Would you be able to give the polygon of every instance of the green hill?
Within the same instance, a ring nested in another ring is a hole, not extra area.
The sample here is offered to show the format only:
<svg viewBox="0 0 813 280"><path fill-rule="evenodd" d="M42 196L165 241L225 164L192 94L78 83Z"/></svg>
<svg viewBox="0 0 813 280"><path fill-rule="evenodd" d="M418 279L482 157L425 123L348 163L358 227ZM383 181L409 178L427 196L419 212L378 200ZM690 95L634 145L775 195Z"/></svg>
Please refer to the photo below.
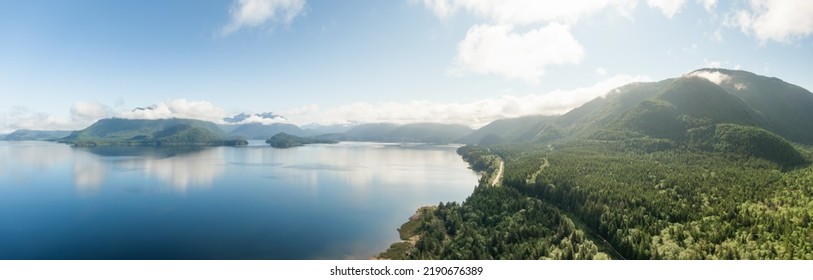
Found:
<svg viewBox="0 0 813 280"><path fill-rule="evenodd" d="M184 119L137 120L113 118L100 120L87 128L72 133L58 141L78 146L104 146L108 145L119 146L123 145L128 146L162 146L166 145L177 146L206 146L229 145L244 145L248 143L244 140L228 138L214 123L198 120Z"/></svg>
<svg viewBox="0 0 813 280"><path fill-rule="evenodd" d="M719 152L728 155L737 155L760 158L768 160L778 164L784 167L792 167L806 163L804 156L782 137L757 127L745 126L730 124L718 124L716 125L696 128L688 130L689 144L691 147L706 151Z"/></svg>
<svg viewBox="0 0 813 280"><path fill-rule="evenodd" d="M338 143L335 141L322 139L318 139L309 137L301 137L289 134L284 132L281 132L266 140L266 143L270 144L272 147L279 148L287 148L301 146L308 144L333 144Z"/></svg>
<svg viewBox="0 0 813 280"><path fill-rule="evenodd" d="M633 83L612 90L603 97L599 97L583 105L568 112L555 120L553 123L562 128L569 135L573 136L586 137L594 134L622 118L625 112L640 104L645 100L653 98L667 86L675 80L673 79L668 79L659 82L645 83Z"/></svg>
<svg viewBox="0 0 813 280"><path fill-rule="evenodd" d="M532 142L540 135L543 139L556 138L561 134L556 127L549 124L552 120L556 119L556 116L549 116L536 115L513 118L496 120L484 126L457 140L457 142L468 144L485 144L490 145L497 144Z"/></svg>
<svg viewBox="0 0 813 280"><path fill-rule="evenodd" d="M705 150L766 159L788 167L803 162L797 150L787 141L808 145L813 144L813 130L810 125L813 121L813 94L797 86L786 83L779 79L766 77L743 71L719 69L700 69L679 77L655 82L630 84L615 89L561 116L555 117L530 116L518 118L497 120L460 139L463 144L498 145L542 142L547 143L561 143L573 140L615 141L628 149L635 149L649 152L682 147L698 148L698 133L710 127L726 132L717 136L713 132L706 141L719 148ZM751 141L742 148L733 141ZM773 151L768 154L760 153L764 150Z"/></svg>
<svg viewBox="0 0 813 280"><path fill-rule="evenodd" d="M757 113L747 104L741 99L727 92L722 88L716 84L706 79L697 77L683 77L676 80L667 87L655 98L668 102L674 106L679 114L689 116L714 123L735 123L747 125L756 125L758 121Z"/></svg>
<svg viewBox="0 0 813 280"><path fill-rule="evenodd" d="M552 122L570 139L582 138L608 140L646 136L684 141L688 129L717 124L730 123L758 127L776 134L789 140L809 145L813 143L813 130L808 128L813 119L813 95L807 90L778 79L761 76L744 71L717 69L699 69L681 77L649 83L636 83L620 87L561 116ZM713 82L701 76L715 75L720 80Z"/></svg>

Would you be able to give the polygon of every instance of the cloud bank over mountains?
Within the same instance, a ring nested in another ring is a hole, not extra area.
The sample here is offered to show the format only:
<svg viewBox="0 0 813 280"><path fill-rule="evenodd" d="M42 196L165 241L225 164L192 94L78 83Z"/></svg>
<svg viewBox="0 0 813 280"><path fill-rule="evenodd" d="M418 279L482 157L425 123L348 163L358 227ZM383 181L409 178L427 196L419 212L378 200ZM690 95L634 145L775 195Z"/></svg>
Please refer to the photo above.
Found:
<svg viewBox="0 0 813 280"><path fill-rule="evenodd" d="M273 123L290 123L301 125L316 123L327 125L337 124L386 122L399 123L434 122L466 125L472 127L479 127L497 119L537 114L550 115L562 114L617 87L633 82L650 81L649 77L630 75L615 75L590 86L565 90L558 89L547 93L522 95L508 94L497 97L462 102L446 103L423 100L377 103L359 102L333 108L321 109L315 104L308 104L300 107L281 110L276 113L254 113L230 112L207 101L197 101L182 99L169 100L145 107L138 107L131 110L117 111L110 106L101 103L84 101L74 103L68 110L70 115L66 117L58 117L19 108L7 113L0 112L0 131L9 132L18 129L49 129L72 130L84 128L99 119L113 117L135 119L189 118L209 121L220 124Z"/></svg>

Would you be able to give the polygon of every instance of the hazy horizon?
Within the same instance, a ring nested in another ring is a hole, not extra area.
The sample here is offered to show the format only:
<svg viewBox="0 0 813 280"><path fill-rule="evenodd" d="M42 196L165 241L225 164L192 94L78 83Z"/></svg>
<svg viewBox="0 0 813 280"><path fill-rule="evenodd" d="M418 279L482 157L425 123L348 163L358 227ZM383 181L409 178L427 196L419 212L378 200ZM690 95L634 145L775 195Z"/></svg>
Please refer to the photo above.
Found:
<svg viewBox="0 0 813 280"><path fill-rule="evenodd" d="M702 67L740 69L785 80L811 90L809 65L802 58L811 55L813 24L811 3L780 1L606 1L563 3L532 1L466 1L446 0L362 1L349 3L297 0L225 0L200 3L187 1L122 3L89 0L78 3L43 3L34 1L6 4L0 11L0 36L6 38L0 48L0 84L4 105L0 107L0 134L19 129L78 130L102 118L190 118L215 121L241 113L275 112L286 119L260 118L249 120L263 123L288 122L296 125L379 122L402 123L434 122L460 124L476 128L496 119L529 115L560 115L623 84L640 81L653 81L680 76Z"/></svg>

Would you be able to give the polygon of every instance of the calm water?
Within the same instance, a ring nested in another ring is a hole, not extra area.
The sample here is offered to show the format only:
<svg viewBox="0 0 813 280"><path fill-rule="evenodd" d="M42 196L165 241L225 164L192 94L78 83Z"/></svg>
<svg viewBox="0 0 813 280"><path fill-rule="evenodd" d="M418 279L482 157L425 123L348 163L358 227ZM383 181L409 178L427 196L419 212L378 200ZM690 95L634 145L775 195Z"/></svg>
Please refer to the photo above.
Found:
<svg viewBox="0 0 813 280"><path fill-rule="evenodd" d="M396 229L420 206L446 201L462 201L470 194L477 181L476 176L459 157L452 146L404 146L395 144L347 143L308 146L289 149L275 149L257 143L248 147L223 147L196 149L140 148L73 148L65 145L45 142L0 142L0 259L366 259L384 250L399 238Z"/></svg>

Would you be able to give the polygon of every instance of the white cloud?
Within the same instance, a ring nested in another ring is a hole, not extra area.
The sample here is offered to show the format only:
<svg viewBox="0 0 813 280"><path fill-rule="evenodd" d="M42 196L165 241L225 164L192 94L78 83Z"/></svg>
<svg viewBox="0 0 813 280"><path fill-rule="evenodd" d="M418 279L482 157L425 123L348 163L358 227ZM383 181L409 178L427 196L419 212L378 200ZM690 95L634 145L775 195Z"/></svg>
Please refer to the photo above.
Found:
<svg viewBox="0 0 813 280"><path fill-rule="evenodd" d="M488 19L501 24L508 24L521 25L554 21L573 23L577 21L582 17L595 13L609 6L613 6L620 10L624 13L634 9L637 0L592 0L570 1L518 0L422 0L424 6L429 9L438 17L442 19L449 18L459 11L467 11L479 17Z"/></svg>
<svg viewBox="0 0 813 280"><path fill-rule="evenodd" d="M556 23L551 23L544 27L523 33L515 33L512 25L476 25L470 28L465 38L458 46L458 55L456 59L456 65L459 70L475 72L481 74L495 74L511 78L516 78L535 83L544 75L546 65L578 63L584 58L584 49L576 40L570 32L567 26Z"/></svg>
<svg viewBox="0 0 813 280"><path fill-rule="evenodd" d="M281 123L285 123L289 121L286 118L282 117L267 118L256 115L253 115L249 117L242 121L237 123L232 123L235 124L244 124L255 123L266 124ZM222 121L214 121L217 123L222 123Z"/></svg>
<svg viewBox="0 0 813 280"><path fill-rule="evenodd" d="M222 30L222 35L227 35L244 27L253 27L258 26L270 21L290 25L294 18L304 13L305 0L236 0L233 4L230 10L231 20Z"/></svg>
<svg viewBox="0 0 813 280"><path fill-rule="evenodd" d="M716 71L696 71L690 73L685 76L690 77L698 77L706 79L718 85L720 85L731 80L731 77L723 73Z"/></svg>
<svg viewBox="0 0 813 280"><path fill-rule="evenodd" d="M608 72L607 71L605 68L600 67L595 70L595 71L598 76L606 76Z"/></svg>
<svg viewBox="0 0 813 280"><path fill-rule="evenodd" d="M285 111L278 115L269 113L263 114L251 114L244 119L237 121L226 122L223 118L234 117L234 114L229 114L225 109L218 107L207 101L189 101L185 99L176 99L155 104L151 106L118 113L116 117L132 119L157 119L182 118L195 119L209 121L219 124L240 124L259 123L263 124L282 123L291 123L285 118L287 113L305 112L309 110L313 110L314 105L310 105Z"/></svg>
<svg viewBox="0 0 813 280"><path fill-rule="evenodd" d="M311 113L318 112L319 108L317 104L309 104L307 105L295 108L287 109L280 112L280 115L284 116L288 116L292 117L296 116L309 114Z"/></svg>
<svg viewBox="0 0 813 280"><path fill-rule="evenodd" d="M678 13L684 4L685 4L686 0L647 0L648 6L659 9L666 17L671 18Z"/></svg>
<svg viewBox="0 0 813 280"><path fill-rule="evenodd" d="M70 107L71 118L76 121L83 122L91 121L95 121L102 118L108 117L112 115L112 111L110 107L100 103L96 102L76 102Z"/></svg>
<svg viewBox="0 0 813 280"><path fill-rule="evenodd" d="M646 76L617 75L600 82L592 86L568 90L557 90L544 94L532 94L523 96L505 95L498 98L483 99L465 103L442 103L427 101L414 101L402 103L393 102L385 103L356 103L324 111L300 116L293 121L299 123L309 123L313 122L326 125L356 122L384 122L401 123L432 122L462 124L474 127L479 127L497 119L539 114L548 115L562 114L608 92L613 89L632 82L649 81Z"/></svg>
<svg viewBox="0 0 813 280"><path fill-rule="evenodd" d="M226 111L213 105L207 101L188 101L185 99L176 99L170 101L164 102L145 108L140 108L130 111L119 113L117 116L121 118L134 119L144 119L153 120L157 119L180 118L196 119L219 122L227 115Z"/></svg>
<svg viewBox="0 0 813 280"><path fill-rule="evenodd" d="M763 43L771 40L782 43L789 43L795 39L809 36L813 31L813 1L775 0L751 0L747 9L742 9L733 13L728 16L727 25L732 26L739 27L743 33L755 36Z"/></svg>
<svg viewBox="0 0 813 280"><path fill-rule="evenodd" d="M546 66L558 64L579 64L585 55L585 50L569 30L569 26L576 23L582 19L612 8L625 17L632 19L632 14L640 0L592 0L570 1L538 0L410 0L422 3L424 7L433 12L439 19L448 19L459 12L471 14L478 23L470 28L464 40L458 44L458 53L450 72L456 74L466 73L491 74L520 79L532 83L537 83L544 74ZM659 9L670 18L680 10L687 0L647 0L648 5ZM703 5L715 6L715 1L704 0Z"/></svg>
<svg viewBox="0 0 813 280"><path fill-rule="evenodd" d="M697 2L703 6L705 10L711 12L715 7L717 3L717 0L697 0Z"/></svg>
<svg viewBox="0 0 813 280"><path fill-rule="evenodd" d="M130 111L120 113L116 116L123 118L136 119L156 119L179 118L187 118L204 120L216 122L222 122L222 119L228 114L221 108L217 107L206 101L188 101L185 99L170 100L172 101L162 102L146 108L140 108Z"/></svg>
<svg viewBox="0 0 813 280"><path fill-rule="evenodd" d="M44 113L31 111L30 109L23 107L16 106L5 112L0 112L0 132L5 133L20 129L45 130L71 130L76 129L82 125L76 121L66 117L59 117Z"/></svg>

